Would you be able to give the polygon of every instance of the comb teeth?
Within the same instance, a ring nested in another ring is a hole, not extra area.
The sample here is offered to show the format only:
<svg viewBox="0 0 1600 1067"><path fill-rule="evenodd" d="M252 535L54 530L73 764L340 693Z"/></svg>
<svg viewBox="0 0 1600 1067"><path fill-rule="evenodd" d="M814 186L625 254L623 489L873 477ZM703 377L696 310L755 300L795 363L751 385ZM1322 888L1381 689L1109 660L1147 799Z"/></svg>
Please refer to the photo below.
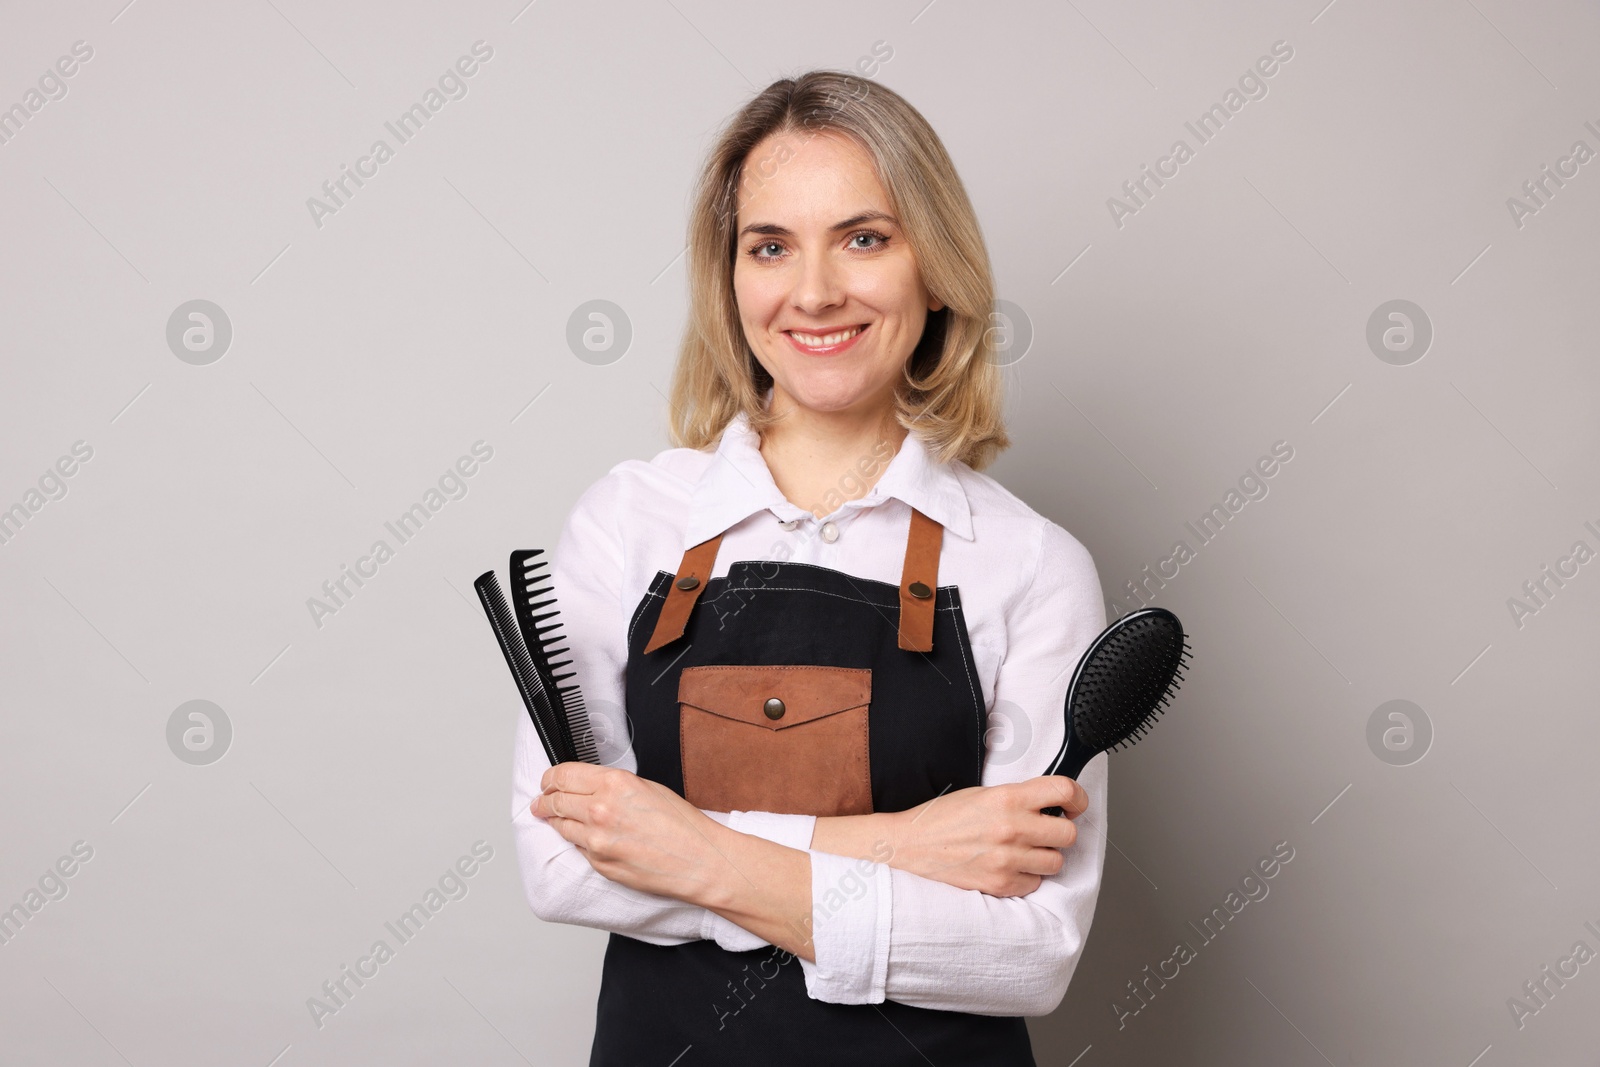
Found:
<svg viewBox="0 0 1600 1067"><path fill-rule="evenodd" d="M555 724L555 717L549 696L540 686L535 665L519 635L516 621L496 578L492 570L480 576L474 583L489 621L548 759L553 766L564 758Z"/></svg>
<svg viewBox="0 0 1600 1067"><path fill-rule="evenodd" d="M510 558L512 590L518 625L530 654L540 685L549 694L554 711L554 725L567 758L598 764L600 760L580 691L576 684L561 684L575 672L556 674L556 668L571 665L570 659L553 662L553 658L568 653L549 574L543 572L549 561L539 558L544 549L514 551ZM536 614L539 608L551 609Z"/></svg>
<svg viewBox="0 0 1600 1067"><path fill-rule="evenodd" d="M579 761L594 764L600 764L597 746L591 731L581 694L576 685L558 686L562 705L567 715L566 727L572 739L574 756Z"/></svg>

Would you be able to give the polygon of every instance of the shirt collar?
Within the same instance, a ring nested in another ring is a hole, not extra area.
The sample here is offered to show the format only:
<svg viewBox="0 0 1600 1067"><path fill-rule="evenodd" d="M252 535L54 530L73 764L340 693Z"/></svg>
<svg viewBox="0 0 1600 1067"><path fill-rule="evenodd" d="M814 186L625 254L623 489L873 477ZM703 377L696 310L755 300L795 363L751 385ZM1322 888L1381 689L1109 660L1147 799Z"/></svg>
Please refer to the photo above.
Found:
<svg viewBox="0 0 1600 1067"><path fill-rule="evenodd" d="M783 522L816 516L786 499L776 485L759 447L759 435L750 429L748 419L741 411L725 427L713 459L693 490L685 549L704 542L761 510L769 510ZM841 506L846 509L872 506L892 497L898 499L938 522L948 530L970 541L974 539L969 500L951 463L935 463L916 434L909 432L885 471L867 494Z"/></svg>

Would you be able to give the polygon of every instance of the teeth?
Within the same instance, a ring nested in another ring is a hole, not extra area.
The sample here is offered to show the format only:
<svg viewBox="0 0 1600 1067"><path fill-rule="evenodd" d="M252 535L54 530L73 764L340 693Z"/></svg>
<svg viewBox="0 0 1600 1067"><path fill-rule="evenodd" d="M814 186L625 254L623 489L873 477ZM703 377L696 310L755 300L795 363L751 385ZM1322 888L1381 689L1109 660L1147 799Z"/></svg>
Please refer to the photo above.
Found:
<svg viewBox="0 0 1600 1067"><path fill-rule="evenodd" d="M791 336L800 343L809 347L824 347L840 343L858 334L862 328L858 326L847 330L834 333L821 337L791 330Z"/></svg>

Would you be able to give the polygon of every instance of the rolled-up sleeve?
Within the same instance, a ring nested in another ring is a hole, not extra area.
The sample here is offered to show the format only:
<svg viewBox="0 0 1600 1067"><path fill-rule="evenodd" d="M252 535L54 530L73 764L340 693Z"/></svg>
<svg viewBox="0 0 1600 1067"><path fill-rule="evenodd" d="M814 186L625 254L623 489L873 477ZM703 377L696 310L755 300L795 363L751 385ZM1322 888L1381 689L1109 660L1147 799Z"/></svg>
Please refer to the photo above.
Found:
<svg viewBox="0 0 1600 1067"><path fill-rule="evenodd" d="M768 946L768 942L706 908L626 887L597 873L575 846L529 810L550 763L508 676L507 705L516 715L512 784L512 827L526 899L539 919L618 932L652 944L673 945L704 938L734 952ZM583 493L566 521L549 570L571 662L603 763L637 773L624 710L628 619L633 606L624 603L622 588L625 544L619 536L618 516L626 512L626 482L614 471ZM730 828L800 849L809 848L815 821L813 816L747 811L705 813Z"/></svg>
<svg viewBox="0 0 1600 1067"><path fill-rule="evenodd" d="M1049 1015L1061 1002L1080 958L1095 911L1106 851L1108 760L1103 753L1090 761L1078 778L1089 799L1088 813L1078 818L1079 838L1065 853L1063 868L1025 896L1001 898L955 887L882 864L812 852L814 961L801 960L810 997L838 1003L876 1003L889 1000L925 1008L1008 1016ZM1040 530L1034 583L1006 614L1006 644L993 695L1026 721L1029 741L1015 760L994 761L993 732L982 778L984 786L1019 781L1045 773L1065 737L1064 699L1075 665L1105 624L1105 610L1096 569L1087 550L1061 527L1044 521Z"/></svg>

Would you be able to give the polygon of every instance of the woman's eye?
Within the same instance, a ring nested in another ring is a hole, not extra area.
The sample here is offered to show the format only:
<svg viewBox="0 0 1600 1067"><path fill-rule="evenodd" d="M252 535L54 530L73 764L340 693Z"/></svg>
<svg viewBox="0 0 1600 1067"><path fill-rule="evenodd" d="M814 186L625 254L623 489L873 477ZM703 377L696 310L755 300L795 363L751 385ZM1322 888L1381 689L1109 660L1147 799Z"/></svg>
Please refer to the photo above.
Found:
<svg viewBox="0 0 1600 1067"><path fill-rule="evenodd" d="M863 231L852 235L849 239L851 249L855 251L875 251L887 242L888 236L874 231ZM784 245L777 241L768 241L749 248L748 255L757 261L770 261L781 257L784 252Z"/></svg>

